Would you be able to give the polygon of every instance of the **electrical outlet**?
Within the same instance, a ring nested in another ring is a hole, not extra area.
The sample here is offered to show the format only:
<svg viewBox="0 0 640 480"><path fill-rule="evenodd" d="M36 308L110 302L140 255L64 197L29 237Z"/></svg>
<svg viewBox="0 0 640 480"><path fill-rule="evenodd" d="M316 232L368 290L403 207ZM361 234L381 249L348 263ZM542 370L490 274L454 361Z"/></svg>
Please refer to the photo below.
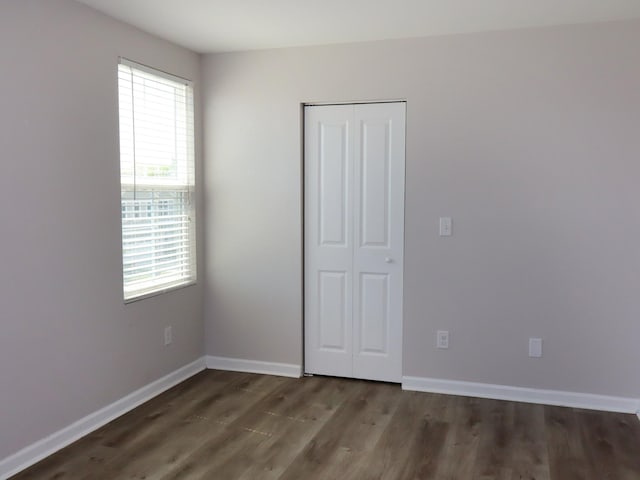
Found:
<svg viewBox="0 0 640 480"><path fill-rule="evenodd" d="M437 340L436 345L438 349L448 349L449 347L449 331L439 330L441 331L437 331Z"/></svg>
<svg viewBox="0 0 640 480"><path fill-rule="evenodd" d="M172 326L166 326L164 330L164 345L166 346L172 343Z"/></svg>

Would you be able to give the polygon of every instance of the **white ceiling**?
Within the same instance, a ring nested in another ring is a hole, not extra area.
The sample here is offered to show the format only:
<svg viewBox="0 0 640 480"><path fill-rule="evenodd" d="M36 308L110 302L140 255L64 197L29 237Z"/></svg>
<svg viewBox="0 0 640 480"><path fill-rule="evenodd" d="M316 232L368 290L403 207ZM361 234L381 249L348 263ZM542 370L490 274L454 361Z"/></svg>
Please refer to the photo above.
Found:
<svg viewBox="0 0 640 480"><path fill-rule="evenodd" d="M640 18L640 0L634 0L77 0L112 16L200 53L260 49L403 38L580 23L636 18Z"/></svg>

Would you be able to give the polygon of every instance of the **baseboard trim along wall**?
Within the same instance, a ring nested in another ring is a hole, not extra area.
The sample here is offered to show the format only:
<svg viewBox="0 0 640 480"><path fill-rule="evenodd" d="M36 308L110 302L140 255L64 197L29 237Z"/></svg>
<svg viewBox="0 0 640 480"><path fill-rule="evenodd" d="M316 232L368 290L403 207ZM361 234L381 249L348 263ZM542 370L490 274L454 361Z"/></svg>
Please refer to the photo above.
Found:
<svg viewBox="0 0 640 480"><path fill-rule="evenodd" d="M172 387L182 382L206 368L205 358L203 357L137 390L130 394L35 443L0 461L0 480L4 480L34 464L104 425Z"/></svg>
<svg viewBox="0 0 640 480"><path fill-rule="evenodd" d="M551 390L547 390L459 381L407 376L403 376L402 389L406 390L464 396L559 406L605 411L636 414L640 417L640 399Z"/></svg>
<svg viewBox="0 0 640 480"><path fill-rule="evenodd" d="M280 363L259 361L225 357L206 356L206 368L213 369L252 373L264 374L297 378L302 376L302 365Z"/></svg>

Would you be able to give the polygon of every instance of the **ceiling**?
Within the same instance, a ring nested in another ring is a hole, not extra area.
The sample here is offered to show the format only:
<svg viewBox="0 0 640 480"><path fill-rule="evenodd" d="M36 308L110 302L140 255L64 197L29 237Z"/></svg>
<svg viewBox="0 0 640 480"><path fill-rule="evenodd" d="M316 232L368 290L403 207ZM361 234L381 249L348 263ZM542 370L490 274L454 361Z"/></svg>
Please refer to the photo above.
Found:
<svg viewBox="0 0 640 480"><path fill-rule="evenodd" d="M200 53L247 50L404 38L557 25L640 18L640 0L635 0L77 0L109 15Z"/></svg>

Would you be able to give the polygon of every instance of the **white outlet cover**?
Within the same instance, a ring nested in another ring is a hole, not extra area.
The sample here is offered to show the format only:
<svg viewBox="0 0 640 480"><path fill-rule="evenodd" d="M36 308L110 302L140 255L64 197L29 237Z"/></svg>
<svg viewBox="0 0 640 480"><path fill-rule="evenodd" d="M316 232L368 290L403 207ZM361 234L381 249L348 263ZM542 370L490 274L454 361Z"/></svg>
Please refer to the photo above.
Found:
<svg viewBox="0 0 640 480"><path fill-rule="evenodd" d="M436 344L437 348L442 349L448 349L449 347L449 331L439 330L441 331L437 331L437 340Z"/></svg>

